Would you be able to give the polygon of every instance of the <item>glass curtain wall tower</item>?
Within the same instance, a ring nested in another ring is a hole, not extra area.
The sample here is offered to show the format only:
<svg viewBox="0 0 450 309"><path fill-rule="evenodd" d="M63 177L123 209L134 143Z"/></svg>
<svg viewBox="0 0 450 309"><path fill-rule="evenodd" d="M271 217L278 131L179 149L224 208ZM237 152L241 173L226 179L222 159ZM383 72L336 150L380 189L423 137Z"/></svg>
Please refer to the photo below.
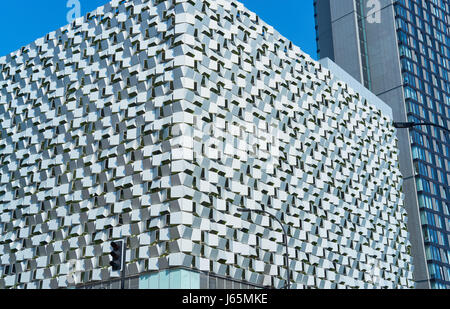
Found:
<svg viewBox="0 0 450 309"><path fill-rule="evenodd" d="M449 33L450 13L450 0L375 0L315 0L317 40L319 57L329 57L355 77L392 107L395 121L430 122L450 128L450 85L449 80L450 62L450 37ZM408 210L408 226L412 242L412 254L414 258L416 288L450 288L450 249L449 245L450 231L450 136L440 129L430 126L422 126L399 132L399 144L402 160L400 164L404 178L405 203Z"/></svg>

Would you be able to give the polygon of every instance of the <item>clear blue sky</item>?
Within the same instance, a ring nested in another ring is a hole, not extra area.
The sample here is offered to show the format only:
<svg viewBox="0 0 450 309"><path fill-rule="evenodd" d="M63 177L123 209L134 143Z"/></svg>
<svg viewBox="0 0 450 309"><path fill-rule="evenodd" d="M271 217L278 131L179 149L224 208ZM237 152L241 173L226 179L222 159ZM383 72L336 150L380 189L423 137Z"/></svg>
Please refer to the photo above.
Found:
<svg viewBox="0 0 450 309"><path fill-rule="evenodd" d="M250 10L254 12L264 21L275 28L281 34L298 46L305 52L317 60L314 14L313 0L238 0L242 3Z"/></svg>
<svg viewBox="0 0 450 309"><path fill-rule="evenodd" d="M67 24L66 17L70 9L66 7L67 0L3 0L0 4L0 57L8 54L59 28ZM312 0L240 0L246 7L257 14L266 22L271 25L284 36L291 40L305 52L316 58L314 21ZM81 15L85 14L110 1L108 0L80 0L81 6Z"/></svg>

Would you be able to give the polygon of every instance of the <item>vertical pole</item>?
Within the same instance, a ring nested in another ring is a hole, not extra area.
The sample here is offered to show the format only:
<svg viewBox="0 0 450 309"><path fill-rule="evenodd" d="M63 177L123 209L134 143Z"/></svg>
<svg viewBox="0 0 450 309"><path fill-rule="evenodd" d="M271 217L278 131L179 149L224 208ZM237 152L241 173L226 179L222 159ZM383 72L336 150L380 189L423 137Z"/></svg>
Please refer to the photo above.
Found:
<svg viewBox="0 0 450 309"><path fill-rule="evenodd" d="M289 261L288 242L288 235L286 229L281 221L275 216L268 212L264 210L260 210L256 212L260 213L265 214L277 221L281 227L283 232L284 243L285 249L285 261L287 273L287 285L284 286L288 289L290 289L290 272Z"/></svg>
<svg viewBox="0 0 450 309"><path fill-rule="evenodd" d="M290 289L290 272L289 261L288 242L288 234L286 229L282 222L275 216L270 213L266 211L263 210L259 212L262 213L264 213L278 222L282 229L283 233L284 242L285 250L285 261L287 273L287 284L285 287L288 289Z"/></svg>
<svg viewBox="0 0 450 309"><path fill-rule="evenodd" d="M290 273L289 260L288 245L287 238L287 234L284 228L283 227L284 235L284 241L286 252L285 260L286 264L287 272L287 276L288 280L287 285L287 289L290 289Z"/></svg>
<svg viewBox="0 0 450 309"><path fill-rule="evenodd" d="M125 289L125 272L126 248L126 239L125 239L123 240L122 241L122 252L121 269L121 289Z"/></svg>
<svg viewBox="0 0 450 309"><path fill-rule="evenodd" d="M283 287L284 288L290 289L290 271L289 262L288 241L288 235L286 230L282 222L275 216L268 212L264 210L254 210L242 208L238 208L237 210L241 212L245 212L249 213L253 212L266 215L270 217L279 223L282 229L283 233L284 242L285 250L285 259L284 259L286 266L285 264L287 271L287 283L288 284Z"/></svg>

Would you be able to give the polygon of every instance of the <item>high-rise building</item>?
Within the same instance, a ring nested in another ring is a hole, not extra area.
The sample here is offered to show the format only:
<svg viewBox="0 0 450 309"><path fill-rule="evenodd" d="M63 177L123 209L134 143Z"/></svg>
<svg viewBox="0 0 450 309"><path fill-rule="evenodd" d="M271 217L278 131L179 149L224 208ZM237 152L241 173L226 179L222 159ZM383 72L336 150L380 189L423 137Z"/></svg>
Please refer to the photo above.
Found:
<svg viewBox="0 0 450 309"><path fill-rule="evenodd" d="M449 32L450 18L450 0L429 1L419 0L314 0L315 7L318 50L320 57L329 57L387 103L393 110L394 121L429 122L450 128L450 36ZM450 288L450 137L444 130L431 126L419 126L399 133L400 167L404 177L405 205L408 211L408 228L411 238L415 280L418 288Z"/></svg>
<svg viewBox="0 0 450 309"><path fill-rule="evenodd" d="M0 288L119 287L120 273L109 266L112 241L125 240L126 257L125 288L242 288L272 286L278 288L286 286L288 275L284 253L288 250L291 288L413 288L411 263L396 136L389 107L329 60L315 61L238 2L228 0L124 1L115 0L88 15L0 59Z"/></svg>

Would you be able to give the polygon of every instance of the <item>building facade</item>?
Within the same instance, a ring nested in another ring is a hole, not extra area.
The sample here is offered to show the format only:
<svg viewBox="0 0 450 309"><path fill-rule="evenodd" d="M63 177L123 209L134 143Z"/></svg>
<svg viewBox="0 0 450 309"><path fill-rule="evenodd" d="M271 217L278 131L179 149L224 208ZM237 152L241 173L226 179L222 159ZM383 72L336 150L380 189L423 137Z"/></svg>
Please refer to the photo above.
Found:
<svg viewBox="0 0 450 309"><path fill-rule="evenodd" d="M126 275L128 288L239 288L284 287L289 276L292 288L413 288L410 250L399 165L398 141L392 123L391 109L330 61L316 62L238 2L228 0L114 1L5 57L0 58L0 173L0 288L65 288L114 287L121 274L109 266L110 241L126 239ZM288 232L289 275L285 264L283 234L277 221L261 214L240 212L240 208L266 210L282 222Z"/></svg>
<svg viewBox="0 0 450 309"><path fill-rule="evenodd" d="M315 0L318 51L321 56L330 58L376 94L393 109L394 121L430 122L449 128L450 88L449 77L450 41L449 28L450 4L448 0L431 1L409 0L394 1L388 0L373 1L357 0ZM450 138L442 129L430 127L416 127L408 131L399 132L400 166L402 173L405 177L405 203L409 218L408 229L410 233L414 263L416 287L421 288L450 288L450 164Z"/></svg>

